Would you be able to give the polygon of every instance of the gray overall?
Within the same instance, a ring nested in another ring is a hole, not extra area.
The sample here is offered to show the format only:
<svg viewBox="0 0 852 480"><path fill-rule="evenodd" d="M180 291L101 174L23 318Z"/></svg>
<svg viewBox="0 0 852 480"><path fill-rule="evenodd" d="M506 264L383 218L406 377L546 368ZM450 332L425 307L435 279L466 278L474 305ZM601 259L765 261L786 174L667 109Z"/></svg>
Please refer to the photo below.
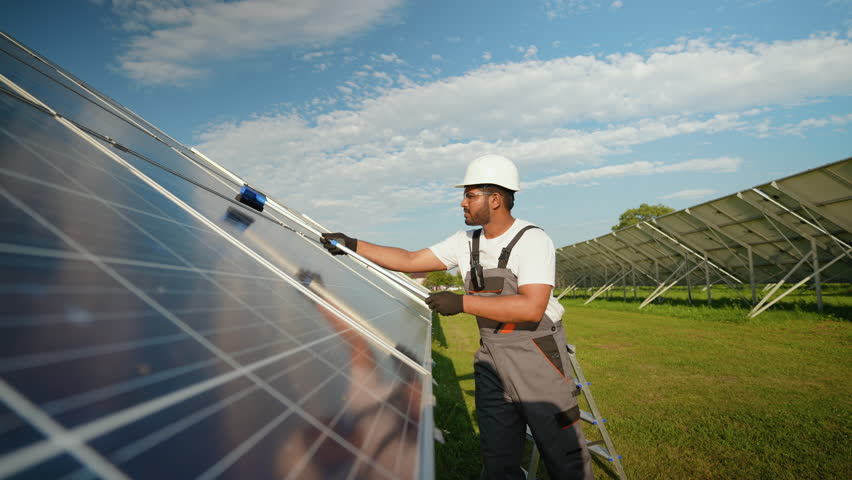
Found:
<svg viewBox="0 0 852 480"><path fill-rule="evenodd" d="M578 391L567 356L566 341L560 319L554 323L545 315L540 322L503 323L477 316L481 339L481 347L476 354L474 364L476 412L480 429L481 450L488 479L524 479L520 466L524 449L526 425L529 426L551 479L593 479L591 460L579 420L580 414L576 396ZM518 279L507 267L510 252L527 229L539 227L529 226L519 232L501 253L497 268L482 269L484 281L476 291L471 276L479 262L479 240L482 230L475 231L471 247L471 271L465 277L465 290L469 295L494 296L518 294Z"/></svg>

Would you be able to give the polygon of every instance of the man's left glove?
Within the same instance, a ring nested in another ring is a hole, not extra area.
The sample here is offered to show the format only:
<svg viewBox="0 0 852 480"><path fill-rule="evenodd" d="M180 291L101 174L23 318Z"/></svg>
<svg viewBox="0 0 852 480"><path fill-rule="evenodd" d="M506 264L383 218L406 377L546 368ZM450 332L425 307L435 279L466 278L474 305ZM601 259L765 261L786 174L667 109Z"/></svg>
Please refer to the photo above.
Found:
<svg viewBox="0 0 852 480"><path fill-rule="evenodd" d="M455 315L463 312L463 295L459 295L451 292L440 292L429 295L425 300L425 302L429 307L429 308L445 316Z"/></svg>
<svg viewBox="0 0 852 480"><path fill-rule="evenodd" d="M324 247L331 253L334 255L345 255L345 252L330 243L335 239L338 243L342 243L345 247L353 251L357 251L357 246L358 240L347 236L342 233L322 233L321 242Z"/></svg>

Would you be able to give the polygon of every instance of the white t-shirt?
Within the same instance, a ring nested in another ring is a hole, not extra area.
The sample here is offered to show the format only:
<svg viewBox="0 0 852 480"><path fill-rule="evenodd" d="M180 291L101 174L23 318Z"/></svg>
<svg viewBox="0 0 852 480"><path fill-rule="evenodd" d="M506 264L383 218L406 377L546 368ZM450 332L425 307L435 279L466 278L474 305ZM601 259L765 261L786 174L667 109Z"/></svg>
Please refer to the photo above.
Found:
<svg viewBox="0 0 852 480"><path fill-rule="evenodd" d="M518 285L539 284L555 285L555 248L549 236L542 229L531 229L526 231L511 252L507 268L518 277ZM470 251L473 235L477 229L465 231L461 230L439 243L429 248L448 269L458 266L463 279L470 269ZM500 253L523 227L533 224L516 218L513 225L501 235L492 239L487 239L483 233L480 237L480 263L485 269L497 267ZM547 317L559 323L565 310L562 306L551 294L546 311Z"/></svg>

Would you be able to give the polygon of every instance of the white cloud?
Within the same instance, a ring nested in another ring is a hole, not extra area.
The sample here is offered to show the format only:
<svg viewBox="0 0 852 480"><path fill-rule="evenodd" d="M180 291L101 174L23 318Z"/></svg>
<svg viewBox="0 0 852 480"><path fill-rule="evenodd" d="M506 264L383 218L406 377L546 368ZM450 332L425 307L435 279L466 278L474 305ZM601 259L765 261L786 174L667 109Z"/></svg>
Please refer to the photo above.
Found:
<svg viewBox="0 0 852 480"><path fill-rule="evenodd" d="M545 13L548 19L552 19L582 13L591 9L600 7L601 3L599 0L546 0L544 4Z"/></svg>
<svg viewBox="0 0 852 480"><path fill-rule="evenodd" d="M432 53L431 58L433 61L439 61L443 60L443 57L439 54L433 54Z"/></svg>
<svg viewBox="0 0 852 480"><path fill-rule="evenodd" d="M668 165L662 165L657 168L657 173L692 172L733 173L737 171L743 160L738 157L720 157L711 159L695 159Z"/></svg>
<svg viewBox="0 0 852 480"><path fill-rule="evenodd" d="M382 72L376 71L372 73L372 77L376 79L378 79L384 81L386 85L388 84L392 84L393 82L392 77L391 79L390 75L385 72Z"/></svg>
<svg viewBox="0 0 852 480"><path fill-rule="evenodd" d="M126 59L121 62L121 67L126 75L138 81L148 84L175 84L179 85L189 79L203 76L205 72L203 69L190 67L167 61L159 61L154 59L137 61Z"/></svg>
<svg viewBox="0 0 852 480"><path fill-rule="evenodd" d="M615 9L619 9L623 7L623 3L621 0L617 0L613 2L612 2L610 6L610 8Z"/></svg>
<svg viewBox="0 0 852 480"><path fill-rule="evenodd" d="M534 58L538 52L538 48L534 45L530 45L530 46L525 49L527 50L524 50L524 58Z"/></svg>
<svg viewBox="0 0 852 480"><path fill-rule="evenodd" d="M409 88L416 87L418 84L407 76L401 73L397 75L397 79L396 81L398 85L402 88Z"/></svg>
<svg viewBox="0 0 852 480"><path fill-rule="evenodd" d="M697 199L704 198L717 193L717 190L711 189L687 189L665 195L660 198L665 199Z"/></svg>
<svg viewBox="0 0 852 480"><path fill-rule="evenodd" d="M564 173L529 182L524 182L522 187L529 188L545 185L560 185L586 183L590 181L606 178L685 172L698 173L728 173L735 172L742 162L741 158L725 157L713 159L695 159L677 163L669 164L659 161L652 162L641 161Z"/></svg>
<svg viewBox="0 0 852 480"><path fill-rule="evenodd" d="M561 42L558 40L554 41L553 40L552 45L553 47L558 48L561 46Z"/></svg>
<svg viewBox="0 0 852 480"><path fill-rule="evenodd" d="M389 54L380 54L379 57L383 62L397 64L405 64L405 62L399 58L397 54L396 53L393 53Z"/></svg>
<svg viewBox="0 0 852 480"><path fill-rule="evenodd" d="M113 8L121 20L124 29L134 34L127 49L119 57L119 67L129 77L146 84L180 84L207 73L203 63L219 58L229 58L284 46L328 43L370 28L386 19L401 0L367 0L356 2L341 0L322 0L295 3L270 0L245 0L227 3L223 0L170 0L161 2L147 1L113 0Z"/></svg>
<svg viewBox="0 0 852 480"><path fill-rule="evenodd" d="M304 55L302 56L303 60L308 61L312 61L312 60L320 58L328 54L326 53L328 52L316 51L315 52L311 52Z"/></svg>
<svg viewBox="0 0 852 480"><path fill-rule="evenodd" d="M830 126L841 127L852 121L852 113L845 115L835 115L825 118L810 118L794 123L788 123L776 128L771 126L768 122L761 124L760 136L765 137L774 134L789 136L804 136L806 130Z"/></svg>
<svg viewBox="0 0 852 480"><path fill-rule="evenodd" d="M582 56L487 65L464 75L402 88L390 88L393 78L379 74L388 85L379 95L352 89L353 109L328 111L312 118L294 113L262 116L211 128L200 135L200 150L250 179L262 179L270 193L286 199L293 207L344 222L359 211L381 211L386 220L421 205L404 199L421 198L431 202L455 201L449 188L470 158L488 152L501 152L517 161L530 188L540 185L600 181L614 175L736 171L741 159L725 157L672 163L650 162L600 166L637 146L662 139L701 133L760 131L774 107L782 111L815 99L852 94L852 46L846 38L823 36L794 41L721 46L684 42L684 48L673 53L619 54L601 58ZM329 209L317 203L317 191L335 192L327 199L347 198L346 208ZM828 127L851 121L840 115L824 125ZM814 128L821 124L818 118L799 127ZM765 131L778 133L767 123Z"/></svg>
<svg viewBox="0 0 852 480"><path fill-rule="evenodd" d="M493 58L492 55L493 54L489 51L485 51L482 55L482 59L488 62Z"/></svg>

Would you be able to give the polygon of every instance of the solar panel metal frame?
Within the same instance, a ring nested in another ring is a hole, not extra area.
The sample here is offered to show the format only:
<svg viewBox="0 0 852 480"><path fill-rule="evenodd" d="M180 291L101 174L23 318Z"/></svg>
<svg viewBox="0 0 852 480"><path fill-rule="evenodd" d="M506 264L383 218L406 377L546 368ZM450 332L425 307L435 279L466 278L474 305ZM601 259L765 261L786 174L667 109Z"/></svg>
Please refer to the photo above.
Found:
<svg viewBox="0 0 852 480"><path fill-rule="evenodd" d="M411 361L407 356L399 354L392 345L381 339L381 334L353 320L334 306L270 264L249 249L239 245L239 241L231 239L232 243L302 293L348 321L350 325L403 362L420 372L422 377L421 424L418 432L419 458L419 478L430 479L434 477L432 445L432 424L431 365L428 361L430 348L430 329L426 328L427 340L424 346L423 365ZM164 141L151 131L158 132L169 140L169 147L186 160L200 167L232 191L236 191L237 177L200 154L184 147L111 99L106 97L1 32L2 37L12 42L33 57L54 69L60 74L103 102L99 107L110 109L158 141ZM60 123L99 149L106 155L126 167L133 169L117 155L99 142L97 132L87 131L85 127L61 116L4 76L0 76L4 95L11 95L53 116ZM3 382L1 398L38 425L43 430L60 436L67 435L53 420ZM371 270L358 273L366 282L391 294L406 294L410 296L410 292L400 286L400 282L414 283L406 277L395 283ZM84 442L68 444L69 451L74 450L79 456L89 459L108 476L122 476L109 463L103 464ZM208 220L141 173L136 172L137 176L192 214L201 222L225 237L229 236ZM305 226L322 227L311 219L274 201L276 211ZM341 263L343 268L354 271L354 266ZM430 318L423 314L423 321L430 325ZM114 147L127 151L114 143ZM225 173L217 172L211 165Z"/></svg>

